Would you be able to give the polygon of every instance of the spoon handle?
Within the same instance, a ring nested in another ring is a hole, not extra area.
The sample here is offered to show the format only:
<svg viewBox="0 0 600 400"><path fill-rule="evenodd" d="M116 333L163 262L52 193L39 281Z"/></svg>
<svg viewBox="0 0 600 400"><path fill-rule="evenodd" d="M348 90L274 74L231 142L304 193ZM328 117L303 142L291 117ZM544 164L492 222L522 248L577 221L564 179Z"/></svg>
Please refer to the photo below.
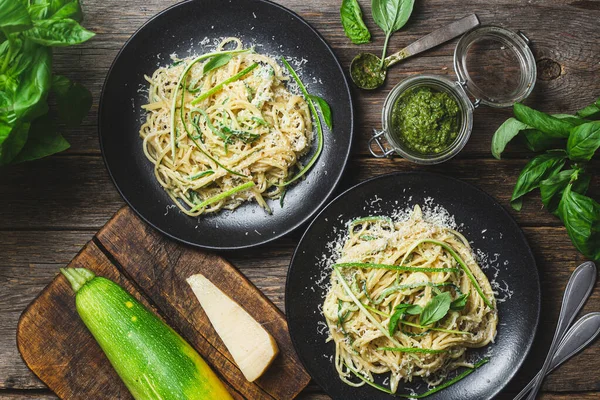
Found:
<svg viewBox="0 0 600 400"><path fill-rule="evenodd" d="M384 63L387 67L389 67L404 59L435 47L467 32L480 24L476 14L470 14L470 15L454 22L431 33L419 39L403 49L385 58Z"/></svg>
<svg viewBox="0 0 600 400"><path fill-rule="evenodd" d="M575 322L562 339L555 352L546 375L548 375L566 361L589 345L600 333L600 312L593 312L585 315ZM537 380L541 378L541 371L540 371L513 400L521 400L533 386Z"/></svg>
<svg viewBox="0 0 600 400"><path fill-rule="evenodd" d="M560 338L562 338L565 332L589 296L595 283L597 270L594 263L588 261L578 266L571 276L569 280L565 291L555 334L546 359L541 369L538 379L536 379L527 400L535 400L551 361L557 345Z"/></svg>

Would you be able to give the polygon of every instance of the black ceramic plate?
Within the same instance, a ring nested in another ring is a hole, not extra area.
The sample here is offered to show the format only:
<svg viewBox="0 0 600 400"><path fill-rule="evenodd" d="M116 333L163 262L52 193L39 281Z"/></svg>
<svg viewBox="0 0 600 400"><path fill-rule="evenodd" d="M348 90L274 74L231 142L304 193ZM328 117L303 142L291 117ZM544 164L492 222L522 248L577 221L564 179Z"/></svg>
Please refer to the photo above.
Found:
<svg viewBox="0 0 600 400"><path fill-rule="evenodd" d="M101 147L107 168L116 186L125 200L143 219L162 232L183 242L205 248L224 249L244 248L261 244L286 234L310 219L330 197L342 174L349 155L353 132L353 109L348 85L341 67L331 49L320 35L296 14L276 4L262 0L194 0L178 4L158 14L137 31L119 53L110 70L103 89L99 112L99 130ZM268 215L255 203L246 203L234 211L224 211L215 215L192 218L180 213L153 175L153 166L144 156L138 132L145 115L140 108L147 100L145 74L151 75L158 65L170 64L169 54L177 53L180 57L208 52L214 40L234 35L241 39L246 46L255 45L258 52L289 57L304 62L299 72L301 79L308 84L309 91L326 99L332 107L334 132L326 130L323 153L303 181L290 187L282 209L277 201L269 202L274 214Z"/></svg>
<svg viewBox="0 0 600 400"><path fill-rule="evenodd" d="M454 385L427 398L429 400L491 400L513 377L523 362L532 344L537 327L540 309L540 284L534 258L520 229L507 212L491 197L473 186L449 177L426 173L398 173L378 177L362 183L348 190L331 202L313 221L302 238L292 259L286 283L286 312L291 338L303 364L310 374L325 391L335 399L390 399L394 397L367 386L356 388L348 386L340 380L333 365L334 343L325 343L327 328L319 309L325 295L330 273L324 260L332 254L328 246L345 228L345 222L365 215L391 215L394 211L425 204L440 205L453 215L460 231L487 260L481 263L489 280L497 283L499 292L498 298L499 324L495 343L482 349L469 351L474 358L490 355L490 362ZM418 379L409 385L400 385L398 393L406 393L408 387L422 393L426 386Z"/></svg>

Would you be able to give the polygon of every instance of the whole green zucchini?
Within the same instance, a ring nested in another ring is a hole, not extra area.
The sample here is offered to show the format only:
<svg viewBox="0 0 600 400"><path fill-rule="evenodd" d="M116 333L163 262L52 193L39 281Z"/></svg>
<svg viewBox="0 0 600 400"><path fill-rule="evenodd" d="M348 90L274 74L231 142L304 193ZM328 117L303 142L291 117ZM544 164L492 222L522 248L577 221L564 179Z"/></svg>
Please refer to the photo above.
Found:
<svg viewBox="0 0 600 400"><path fill-rule="evenodd" d="M140 400L160 399L165 400L224 400L232 398L220 380L195 350L179 335L117 284L107 279L95 276L91 271L81 268L70 268L60 270L68 280L76 294L75 300L78 313L135 399Z"/></svg>

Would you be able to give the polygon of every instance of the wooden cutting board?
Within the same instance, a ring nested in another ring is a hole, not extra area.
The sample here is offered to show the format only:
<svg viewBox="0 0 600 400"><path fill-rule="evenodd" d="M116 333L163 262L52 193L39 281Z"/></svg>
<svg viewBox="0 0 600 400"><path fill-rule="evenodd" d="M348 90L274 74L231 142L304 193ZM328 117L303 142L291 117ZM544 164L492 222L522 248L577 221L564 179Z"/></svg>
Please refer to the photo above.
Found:
<svg viewBox="0 0 600 400"><path fill-rule="evenodd" d="M250 282L232 265L219 256L182 245L164 237L138 218L130 208L124 207L107 223L70 263L68 267L85 267L120 284L174 328L200 353L222 380L236 399L292 399L308 384L310 378L301 365L292 346L284 315ZM128 399L132 398L76 312L73 292L65 278L60 273L23 312L17 330L17 344L24 361L35 374L62 399ZM271 333L279 347L280 353L265 374L253 383L247 382L213 328L185 279L195 273L202 273L244 308Z"/></svg>

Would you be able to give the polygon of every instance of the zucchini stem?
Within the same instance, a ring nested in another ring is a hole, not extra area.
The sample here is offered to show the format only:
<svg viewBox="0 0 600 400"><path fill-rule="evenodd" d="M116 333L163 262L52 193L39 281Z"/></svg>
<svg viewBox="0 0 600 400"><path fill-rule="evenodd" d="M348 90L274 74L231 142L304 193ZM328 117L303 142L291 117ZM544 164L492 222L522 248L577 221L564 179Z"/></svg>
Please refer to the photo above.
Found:
<svg viewBox="0 0 600 400"><path fill-rule="evenodd" d="M61 273L65 276L71 285L72 289L76 293L88 282L95 278L95 274L91 271L87 269L83 268L60 268Z"/></svg>

